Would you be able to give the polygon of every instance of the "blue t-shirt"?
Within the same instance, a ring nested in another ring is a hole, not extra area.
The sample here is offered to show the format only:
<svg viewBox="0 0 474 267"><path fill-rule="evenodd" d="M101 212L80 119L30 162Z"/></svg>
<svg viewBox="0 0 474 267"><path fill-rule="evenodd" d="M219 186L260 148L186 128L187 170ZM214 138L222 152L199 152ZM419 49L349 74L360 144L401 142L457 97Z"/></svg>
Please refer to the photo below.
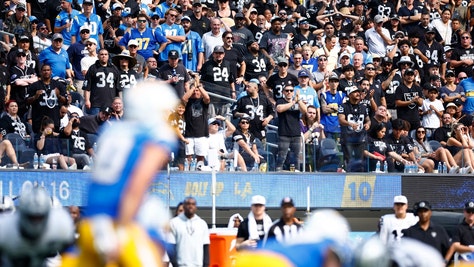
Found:
<svg viewBox="0 0 474 267"><path fill-rule="evenodd" d="M59 53L55 52L51 46L41 52L39 56L39 60L42 66L44 64L50 64L52 72L52 77L66 78L66 70L71 69L71 65L66 50L61 49Z"/></svg>
<svg viewBox="0 0 474 267"><path fill-rule="evenodd" d="M72 22L74 17L75 17L80 14L80 12L74 9L73 9L70 15L68 12L62 11L56 16L55 23L54 27L60 27L66 24L71 21ZM69 45L71 44L71 32L72 24L69 28L65 29L64 29L60 32L63 36L64 39L62 44ZM79 40L81 39L76 39Z"/></svg>

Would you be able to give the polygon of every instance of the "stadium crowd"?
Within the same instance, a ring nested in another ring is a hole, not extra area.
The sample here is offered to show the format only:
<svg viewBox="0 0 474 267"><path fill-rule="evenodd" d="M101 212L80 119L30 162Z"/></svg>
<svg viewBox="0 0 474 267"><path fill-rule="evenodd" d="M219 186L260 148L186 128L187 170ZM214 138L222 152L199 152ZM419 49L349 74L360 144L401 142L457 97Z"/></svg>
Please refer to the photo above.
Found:
<svg viewBox="0 0 474 267"><path fill-rule="evenodd" d="M0 14L3 24L0 65L0 109L4 111L0 121L0 152L13 166L26 166L33 160L33 154L44 155L44 162L52 165L56 162L62 169L91 168L97 136L102 126L112 124L127 113L121 95L142 80L157 79L167 81L182 101L170 115L170 122L179 133L180 143L174 164L179 170L215 168L222 170L274 170L374 172L443 172L467 174L474 171L474 160L472 131L474 107L474 53L471 36L473 3L459 0L401 1L381 0L359 1L309 1L304 3L294 0L264 1L195 0L159 1L105 1L83 0L14 1L4 0Z"/></svg>

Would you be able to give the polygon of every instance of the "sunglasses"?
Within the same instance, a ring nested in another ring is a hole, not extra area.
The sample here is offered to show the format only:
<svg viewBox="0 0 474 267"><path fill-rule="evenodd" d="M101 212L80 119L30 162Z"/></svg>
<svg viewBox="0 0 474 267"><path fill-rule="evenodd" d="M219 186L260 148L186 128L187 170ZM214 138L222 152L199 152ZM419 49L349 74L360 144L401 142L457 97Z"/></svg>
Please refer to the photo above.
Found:
<svg viewBox="0 0 474 267"><path fill-rule="evenodd" d="M137 48L139 46L133 45L128 46L131 48Z"/></svg>
<svg viewBox="0 0 474 267"><path fill-rule="evenodd" d="M330 83L337 83L340 81L338 80L329 80Z"/></svg>
<svg viewBox="0 0 474 267"><path fill-rule="evenodd" d="M231 40L234 38L232 37L227 37L224 39Z"/></svg>
<svg viewBox="0 0 474 267"><path fill-rule="evenodd" d="M349 36L349 38L356 38L358 36Z"/></svg>
<svg viewBox="0 0 474 267"><path fill-rule="evenodd" d="M96 44L93 43L89 43L85 45L88 47L90 47Z"/></svg>
<svg viewBox="0 0 474 267"><path fill-rule="evenodd" d="M91 32L88 30L84 30L79 33L81 34L88 34Z"/></svg>
<svg viewBox="0 0 474 267"><path fill-rule="evenodd" d="M293 92L295 90L285 90L283 91L288 93L289 92Z"/></svg>
<svg viewBox="0 0 474 267"><path fill-rule="evenodd" d="M468 77L458 77L459 80L463 80L467 78Z"/></svg>
<svg viewBox="0 0 474 267"><path fill-rule="evenodd" d="M319 58L318 61L327 61L327 59L325 58Z"/></svg>
<svg viewBox="0 0 474 267"><path fill-rule="evenodd" d="M278 14L281 15L279 16L286 15L288 14L283 12Z"/></svg>
<svg viewBox="0 0 474 267"><path fill-rule="evenodd" d="M40 30L47 30L46 26L45 28L40 28Z"/></svg>
<svg viewBox="0 0 474 267"><path fill-rule="evenodd" d="M177 14L167 14L172 17L177 17Z"/></svg>
<svg viewBox="0 0 474 267"><path fill-rule="evenodd" d="M470 37L468 36L462 36L461 39L470 39Z"/></svg>
<svg viewBox="0 0 474 267"><path fill-rule="evenodd" d="M247 121L241 121L240 124L249 124L249 122Z"/></svg>
<svg viewBox="0 0 474 267"><path fill-rule="evenodd" d="M278 64L279 67L288 67L288 65L286 64Z"/></svg>
<svg viewBox="0 0 474 267"><path fill-rule="evenodd" d="M372 71L376 69L373 67L368 67L367 66L366 70Z"/></svg>
<svg viewBox="0 0 474 267"><path fill-rule="evenodd" d="M417 131L417 133L425 133L425 131Z"/></svg>
<svg viewBox="0 0 474 267"><path fill-rule="evenodd" d="M26 54L17 54L17 57L26 57Z"/></svg>
<svg viewBox="0 0 474 267"><path fill-rule="evenodd" d="M146 20L138 20L139 23L146 23L148 21Z"/></svg>

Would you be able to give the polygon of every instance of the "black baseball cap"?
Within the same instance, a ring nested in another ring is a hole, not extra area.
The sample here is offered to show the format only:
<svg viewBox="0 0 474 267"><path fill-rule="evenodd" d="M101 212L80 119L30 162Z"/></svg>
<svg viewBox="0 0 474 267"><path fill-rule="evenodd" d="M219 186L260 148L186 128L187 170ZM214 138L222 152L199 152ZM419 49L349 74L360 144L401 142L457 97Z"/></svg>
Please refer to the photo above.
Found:
<svg viewBox="0 0 474 267"><path fill-rule="evenodd" d="M100 111L105 113L109 115L113 112L113 109L112 108L107 106L108 107L102 107L100 110Z"/></svg>
<svg viewBox="0 0 474 267"><path fill-rule="evenodd" d="M286 205L289 205L293 207L295 206L294 203L293 199L290 197L286 197L282 199L280 206L283 207Z"/></svg>

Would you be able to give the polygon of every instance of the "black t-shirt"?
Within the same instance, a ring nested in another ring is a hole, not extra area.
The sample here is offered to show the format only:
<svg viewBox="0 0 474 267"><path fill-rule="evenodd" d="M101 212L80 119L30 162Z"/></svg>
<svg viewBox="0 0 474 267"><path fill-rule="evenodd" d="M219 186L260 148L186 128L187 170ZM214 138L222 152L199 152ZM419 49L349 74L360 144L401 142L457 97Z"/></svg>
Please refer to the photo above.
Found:
<svg viewBox="0 0 474 267"><path fill-rule="evenodd" d="M198 99L190 98L187 103L184 115L186 123L185 137L192 137L196 138L201 137L209 137L208 126L208 112L209 104L205 104L202 98Z"/></svg>
<svg viewBox="0 0 474 267"><path fill-rule="evenodd" d="M232 74L234 77L238 77L238 70L240 67L243 61L244 61L242 52L233 46L230 50L225 50L225 55L224 60L230 63L230 70Z"/></svg>
<svg viewBox="0 0 474 267"><path fill-rule="evenodd" d="M268 87L272 89L273 93L273 98L276 100L280 99L284 97L283 92L284 87L291 84L291 85L295 86L299 84L297 77L292 74L288 73L287 74L284 78L280 77L278 73L276 73L268 78L266 84Z"/></svg>
<svg viewBox="0 0 474 267"><path fill-rule="evenodd" d="M71 135L69 136L64 136L64 134L61 130L61 134L62 138L69 138L68 143L69 141L69 147L71 150L71 154L87 154L87 150L92 147L92 146L86 133L85 133L79 129L80 130L72 130Z"/></svg>
<svg viewBox="0 0 474 267"><path fill-rule="evenodd" d="M103 38L104 40L104 46L107 51L111 54L116 54L116 55L120 54L122 50L120 46L116 44L114 39L110 33L109 30L105 29L104 30ZM115 32L115 36L118 37L120 37L124 35L124 30L120 28L117 28Z"/></svg>
<svg viewBox="0 0 474 267"><path fill-rule="evenodd" d="M237 234L237 238L242 238L245 240L244 241L249 239L249 232L248 227L249 223L248 222L248 218L245 218L239 226ZM263 220L256 220L257 228L260 240L256 241L258 242L262 242L264 238L265 234Z"/></svg>
<svg viewBox="0 0 474 267"><path fill-rule="evenodd" d="M470 59L474 60L474 47L470 46L469 48L460 48L453 50L451 57L452 60L454 60L458 61L466 59ZM472 69L473 65L471 65L467 66L463 64L456 68L455 69L456 75L460 73L460 72L464 72L466 73L468 77L472 76Z"/></svg>
<svg viewBox="0 0 474 267"><path fill-rule="evenodd" d="M35 95L38 90L42 90L43 92L38 99L34 101L31 105L32 109L32 122L33 132L38 133L40 129L41 123L44 116L48 116L50 118L54 121L55 129L59 129L60 123L60 113L59 115L60 105L59 100L56 94L56 88L59 89L59 95L67 98L65 86L61 83L55 80L51 80L49 85L44 84L43 81L38 81L34 83L29 87L28 92L26 98L31 97Z"/></svg>
<svg viewBox="0 0 474 267"><path fill-rule="evenodd" d="M412 238L422 242L433 247L440 252L443 257L445 256L451 244L450 245L449 237L446 231L443 227L436 225L430 222L430 225L426 231L422 229L418 223L411 227L407 229L402 230L403 238Z"/></svg>
<svg viewBox="0 0 474 267"><path fill-rule="evenodd" d="M354 130L351 126L341 126L341 143L362 143L366 142L367 138L367 132L364 128L365 119L368 117L368 110L367 106L361 103L356 104L352 104L348 101L339 106L338 115L343 114L348 122L353 123L359 124L358 129Z"/></svg>
<svg viewBox="0 0 474 267"><path fill-rule="evenodd" d="M99 64L99 60L91 66L87 72L85 77L85 81L83 86L83 90L90 91L90 97L91 107L98 108L106 106L111 106L114 97L119 96L119 92L122 91L122 87L120 85L120 75L118 69L113 65L107 64L107 66L103 66Z"/></svg>
<svg viewBox="0 0 474 267"><path fill-rule="evenodd" d="M268 73L269 71L272 67L270 62L268 58L261 53L260 54L259 52L257 56L253 56L253 55L249 53L244 57L245 65L246 63L245 80L248 81L253 78L257 79L261 75L268 77Z"/></svg>
<svg viewBox="0 0 474 267"><path fill-rule="evenodd" d="M457 227L457 228L453 235L452 240L452 242L458 242L462 245L468 246L473 245L474 245L474 228L467 224L465 220Z"/></svg>
<svg viewBox="0 0 474 267"><path fill-rule="evenodd" d="M194 14L190 16L191 22L191 30L196 32L202 37L204 34L205 33L210 31L211 29L210 25L210 21L206 16L202 16L200 19L195 18Z"/></svg>
<svg viewBox="0 0 474 267"><path fill-rule="evenodd" d="M172 68L169 64L165 64L160 68L159 73L159 77L163 80L168 80L172 78L173 76L177 76L179 80L176 84L171 84L176 91L176 95L177 94L179 98L182 98L185 92L185 83L187 83L190 79L189 75L186 70L186 69L183 64L178 64L176 68Z"/></svg>
<svg viewBox="0 0 474 267"><path fill-rule="evenodd" d="M409 101L417 96L421 98L424 96L420 87L414 84L409 89L403 82L397 89L395 95L396 100ZM403 107L397 107L397 117L405 120L411 123L415 123L416 122L420 123L420 118L418 108L420 107L415 103L411 103L410 105Z"/></svg>
<svg viewBox="0 0 474 267"><path fill-rule="evenodd" d="M26 100L26 95L28 91L28 86L23 86L15 85L15 81L18 79L31 78L32 75L36 75L33 69L29 67L22 69L15 65L11 68L9 72L10 76L10 82L11 86L10 97L11 100L15 100L17 103L19 108L18 115L22 116L26 113L27 109Z"/></svg>
<svg viewBox="0 0 474 267"><path fill-rule="evenodd" d="M232 72L232 68L229 62L225 60L220 64L216 62L212 58L205 63L204 63L201 69L201 80L205 82L212 83L218 86L206 87L209 92L216 93L227 97L231 97L231 89L230 84L235 81L235 77Z"/></svg>
<svg viewBox="0 0 474 267"><path fill-rule="evenodd" d="M120 71L120 83L121 87L125 90L127 90L134 87L137 83L139 79L139 75L138 74L135 70L131 69L127 71L121 70Z"/></svg>
<svg viewBox="0 0 474 267"><path fill-rule="evenodd" d="M356 82L353 80L348 80L344 78L345 79L340 79L339 83L338 88L337 90L342 92L347 93L346 90L347 87L357 86ZM355 78L355 75L354 76Z"/></svg>
<svg viewBox="0 0 474 267"><path fill-rule="evenodd" d="M265 128L262 124L263 120L270 115L274 115L274 111L273 107L271 103L264 94L259 93L257 98L252 98L248 95L243 97L238 100L236 105L233 111L234 115L237 112L246 114L250 116L250 126L249 131L258 138L261 139L265 137Z"/></svg>
<svg viewBox="0 0 474 267"><path fill-rule="evenodd" d="M22 138L25 138L29 133L27 126L26 128L26 123L23 119L18 116L14 120L10 115L6 114L0 118L0 135L1 135L5 136L6 134L13 133L19 134Z"/></svg>
<svg viewBox="0 0 474 267"><path fill-rule="evenodd" d="M301 113L299 108L299 104L296 103L289 109L283 112L278 112L279 123L278 128L278 132L279 136L296 137L301 135L301 133L299 121ZM285 99L281 98L281 99L276 100L276 106L289 103Z"/></svg>

